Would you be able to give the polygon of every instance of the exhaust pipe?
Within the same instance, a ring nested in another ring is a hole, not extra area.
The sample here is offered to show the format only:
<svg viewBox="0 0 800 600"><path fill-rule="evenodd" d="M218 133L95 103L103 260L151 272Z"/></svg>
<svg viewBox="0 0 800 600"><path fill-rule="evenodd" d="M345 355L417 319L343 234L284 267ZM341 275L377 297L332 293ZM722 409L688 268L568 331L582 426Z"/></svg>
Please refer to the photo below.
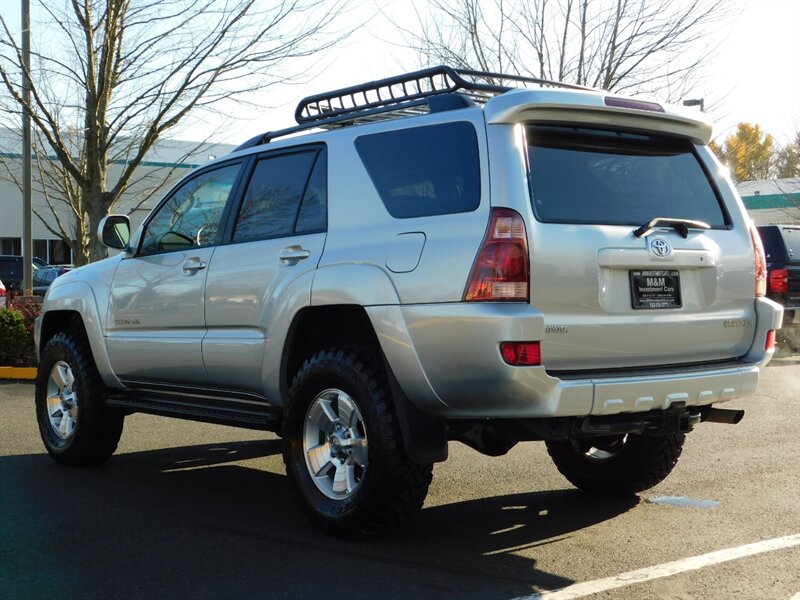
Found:
<svg viewBox="0 0 800 600"><path fill-rule="evenodd" d="M745 410L727 409L722 409L709 406L702 410L702 421L707 422L711 422L727 424L738 424L742 419L745 413Z"/></svg>

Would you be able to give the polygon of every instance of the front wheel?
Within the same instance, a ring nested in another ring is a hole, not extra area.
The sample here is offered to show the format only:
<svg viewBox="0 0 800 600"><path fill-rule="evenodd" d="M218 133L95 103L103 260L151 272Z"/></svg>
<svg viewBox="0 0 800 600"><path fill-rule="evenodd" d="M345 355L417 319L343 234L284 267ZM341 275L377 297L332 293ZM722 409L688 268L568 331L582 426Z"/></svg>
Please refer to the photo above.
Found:
<svg viewBox="0 0 800 600"><path fill-rule="evenodd" d="M575 486L589 492L610 495L631 495L653 487L667 477L677 463L685 440L685 433L667 435L649 435L632 434L591 438L581 438L564 441L546 441L548 452L561 474Z"/></svg>
<svg viewBox="0 0 800 600"><path fill-rule="evenodd" d="M405 454L396 418L391 407L390 393L383 366L376 351L333 348L319 352L305 363L294 379L289 395L290 402L284 421L284 460L289 478L299 495L305 512L316 525L331 535L355 538L377 537L395 528L403 519L421 508L432 477L432 464L415 464Z"/></svg>
<svg viewBox="0 0 800 600"><path fill-rule="evenodd" d="M58 463L69 465L92 465L101 463L108 459L116 449L122 432L124 415L105 405L106 390L98 373L87 341L82 334L72 333L58 333L47 344L43 351L38 371L36 386L36 413L41 437L48 452Z"/></svg>

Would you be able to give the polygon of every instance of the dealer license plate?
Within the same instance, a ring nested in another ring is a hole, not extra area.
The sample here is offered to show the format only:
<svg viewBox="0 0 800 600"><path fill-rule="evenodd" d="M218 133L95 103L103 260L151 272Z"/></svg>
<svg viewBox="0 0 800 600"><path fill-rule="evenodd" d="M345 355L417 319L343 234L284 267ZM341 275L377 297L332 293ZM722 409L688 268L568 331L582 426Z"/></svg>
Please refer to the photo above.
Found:
<svg viewBox="0 0 800 600"><path fill-rule="evenodd" d="M682 307L680 284L680 275L678 270L629 270L631 289L632 309L663 309L678 308Z"/></svg>

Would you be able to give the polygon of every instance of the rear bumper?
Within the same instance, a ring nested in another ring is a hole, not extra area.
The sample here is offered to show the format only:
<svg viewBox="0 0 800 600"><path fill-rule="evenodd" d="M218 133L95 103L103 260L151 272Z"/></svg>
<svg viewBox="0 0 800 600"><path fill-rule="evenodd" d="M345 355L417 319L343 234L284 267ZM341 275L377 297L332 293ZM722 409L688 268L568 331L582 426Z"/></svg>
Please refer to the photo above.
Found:
<svg viewBox="0 0 800 600"><path fill-rule="evenodd" d="M450 418L537 418L615 414L666 409L676 403L697 407L726 401L755 392L760 371L773 356L774 350L766 351L764 347L768 330L781 327L782 308L770 300L756 299L757 326L752 347L739 361L706 367L696 365L657 370L629 370L618 376L593 373L584 377L575 372L568 378L547 373L544 367L512 367L504 363L499 352L499 343L503 341L540 340L544 339L544 316L529 305L478 303L468 303L371 307L367 309L387 359L406 395L419 408L429 413Z"/></svg>

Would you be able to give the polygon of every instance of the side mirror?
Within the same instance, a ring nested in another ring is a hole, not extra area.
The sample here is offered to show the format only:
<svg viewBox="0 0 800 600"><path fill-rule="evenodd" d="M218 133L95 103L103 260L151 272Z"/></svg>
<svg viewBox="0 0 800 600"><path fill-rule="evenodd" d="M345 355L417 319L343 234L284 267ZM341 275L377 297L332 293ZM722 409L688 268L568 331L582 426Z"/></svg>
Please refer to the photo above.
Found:
<svg viewBox="0 0 800 600"><path fill-rule="evenodd" d="M106 246L115 249L123 250L127 248L130 237L130 225L129 218L125 215L112 215L105 216L101 221L98 228L98 236L101 242Z"/></svg>

